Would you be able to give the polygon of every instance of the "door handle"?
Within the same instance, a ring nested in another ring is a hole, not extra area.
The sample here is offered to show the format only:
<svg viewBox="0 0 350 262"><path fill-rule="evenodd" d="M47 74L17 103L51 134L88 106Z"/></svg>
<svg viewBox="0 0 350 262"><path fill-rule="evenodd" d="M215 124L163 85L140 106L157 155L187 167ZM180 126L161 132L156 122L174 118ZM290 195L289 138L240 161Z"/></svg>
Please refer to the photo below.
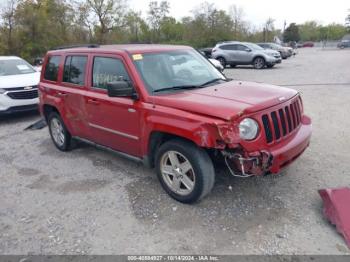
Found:
<svg viewBox="0 0 350 262"><path fill-rule="evenodd" d="M68 94L63 92L59 92L58 91L57 96L62 97L66 97L67 95Z"/></svg>
<svg viewBox="0 0 350 262"><path fill-rule="evenodd" d="M88 99L87 102L89 104L95 105L99 105L100 103L98 100L94 99Z"/></svg>

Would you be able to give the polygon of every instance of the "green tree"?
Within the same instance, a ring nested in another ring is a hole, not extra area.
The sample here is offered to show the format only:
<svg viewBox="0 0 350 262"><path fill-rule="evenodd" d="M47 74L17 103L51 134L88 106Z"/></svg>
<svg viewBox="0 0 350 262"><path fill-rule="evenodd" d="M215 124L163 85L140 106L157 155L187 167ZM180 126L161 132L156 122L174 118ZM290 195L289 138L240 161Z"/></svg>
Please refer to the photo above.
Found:
<svg viewBox="0 0 350 262"><path fill-rule="evenodd" d="M17 0L8 0L4 8L1 13L1 18L3 21L3 26L1 34L2 36L0 39L2 39L2 48L6 54L12 54L14 50L14 46L13 45L14 43L13 38L15 27L15 12L17 4ZM6 46L6 48L3 47Z"/></svg>
<svg viewBox="0 0 350 262"><path fill-rule="evenodd" d="M229 7L229 14L231 18L233 25L232 31L233 35L233 40L243 40L249 30L247 22L244 19L244 11L242 8L235 5L233 5Z"/></svg>
<svg viewBox="0 0 350 262"><path fill-rule="evenodd" d="M264 42L269 42L273 41L274 33L275 33L275 29L274 24L275 20L271 18L268 18L265 23L264 25L263 32L264 38Z"/></svg>
<svg viewBox="0 0 350 262"><path fill-rule="evenodd" d="M148 26L145 20L141 17L141 13L130 11L125 17L125 23L124 21L126 32L127 33L129 42L137 42L150 41L150 31Z"/></svg>
<svg viewBox="0 0 350 262"><path fill-rule="evenodd" d="M339 40L347 33L347 29L344 25L338 24L332 23L334 24L330 24L321 28L320 29L320 40Z"/></svg>
<svg viewBox="0 0 350 262"><path fill-rule="evenodd" d="M298 26L299 28L300 40L303 41L319 41L320 39L320 25L315 21L308 21Z"/></svg>
<svg viewBox="0 0 350 262"><path fill-rule="evenodd" d="M170 6L169 2L165 1L161 1L160 3L157 1L153 1L149 3L148 20L150 24L152 34L151 35L151 40L154 42L159 42L161 39L161 30L160 32L162 22L166 19L169 13Z"/></svg>
<svg viewBox="0 0 350 262"><path fill-rule="evenodd" d="M227 40L232 40L233 36L232 27L233 29L233 22L230 16L224 10L220 10L215 7L215 5L207 2L205 2L193 10L194 17L183 20L184 26L186 28L184 38L187 42L196 47L211 46L215 45L217 42Z"/></svg>
<svg viewBox="0 0 350 262"><path fill-rule="evenodd" d="M184 27L182 23L177 21L175 18L171 17L167 17L165 18L164 18L160 25L161 37L161 38L163 42L172 43L182 43L183 36L185 28Z"/></svg>
<svg viewBox="0 0 350 262"><path fill-rule="evenodd" d="M283 35L284 41L285 42L296 41L297 43L300 39L299 28L295 23L291 23L286 29Z"/></svg>
<svg viewBox="0 0 350 262"><path fill-rule="evenodd" d="M126 9L125 4L123 0L86 0L86 5L89 7L92 14L92 17L95 22L94 27L95 25L95 31L97 38L98 43L104 44L108 42L108 33L114 30L118 27L123 27L123 22L124 14Z"/></svg>

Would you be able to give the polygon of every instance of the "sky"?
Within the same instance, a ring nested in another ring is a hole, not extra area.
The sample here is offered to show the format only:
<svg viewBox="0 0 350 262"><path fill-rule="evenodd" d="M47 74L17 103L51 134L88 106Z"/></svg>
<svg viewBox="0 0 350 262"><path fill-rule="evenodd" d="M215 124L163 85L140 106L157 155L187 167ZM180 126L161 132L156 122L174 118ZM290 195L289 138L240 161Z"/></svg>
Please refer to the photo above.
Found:
<svg viewBox="0 0 350 262"><path fill-rule="evenodd" d="M245 18L258 28L270 17L275 19L275 28L283 29L285 19L288 24L293 22L298 23L302 23L311 20L315 20L322 24L326 24L334 22L344 24L345 22L345 18L350 8L350 0L265 0L208 0L208 2L213 3L220 9L228 10L229 6L234 5L244 8ZM206 0L167 0L170 4L171 10L170 14L176 18L179 19L184 16L191 15L191 10L192 10ZM130 7L136 11L142 11L143 16L147 15L149 0L130 0Z"/></svg>

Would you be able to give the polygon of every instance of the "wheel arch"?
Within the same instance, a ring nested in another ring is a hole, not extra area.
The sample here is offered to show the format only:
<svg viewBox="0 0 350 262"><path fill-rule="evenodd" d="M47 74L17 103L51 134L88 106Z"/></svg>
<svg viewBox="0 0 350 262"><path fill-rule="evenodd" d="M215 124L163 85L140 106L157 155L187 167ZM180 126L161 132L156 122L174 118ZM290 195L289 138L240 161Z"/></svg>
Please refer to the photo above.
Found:
<svg viewBox="0 0 350 262"><path fill-rule="evenodd" d="M42 107L42 113L47 123L48 123L48 118L50 114L50 113L55 112L58 114L59 114L67 129L71 134L72 130L72 127L69 122L69 121L66 120L64 113L59 110L59 108L51 104L43 104Z"/></svg>
<svg viewBox="0 0 350 262"><path fill-rule="evenodd" d="M46 121L48 121L48 116L51 114L49 113L55 112L59 114L60 115L61 115L59 111L55 106L48 104L44 104L43 107L43 115Z"/></svg>
<svg viewBox="0 0 350 262"><path fill-rule="evenodd" d="M252 63L254 63L254 60L258 58L260 58L264 59L265 63L266 61L266 59L263 55L259 54L257 55L255 55L252 60Z"/></svg>
<svg viewBox="0 0 350 262"><path fill-rule="evenodd" d="M147 155L143 158L145 158L146 165L153 168L155 164L155 156L158 149L161 145L170 140L175 139L180 139L191 143L198 146L198 144L194 141L190 139L180 135L173 133L166 132L162 131L152 131L149 136L147 150Z"/></svg>

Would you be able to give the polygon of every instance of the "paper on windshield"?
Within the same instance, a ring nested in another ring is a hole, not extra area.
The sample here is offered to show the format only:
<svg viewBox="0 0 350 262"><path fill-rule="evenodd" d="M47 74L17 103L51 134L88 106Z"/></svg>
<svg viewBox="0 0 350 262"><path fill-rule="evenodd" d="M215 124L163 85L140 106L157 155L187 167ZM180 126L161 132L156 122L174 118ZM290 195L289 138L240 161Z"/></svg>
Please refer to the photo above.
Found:
<svg viewBox="0 0 350 262"><path fill-rule="evenodd" d="M17 68L21 71L30 70L30 68L26 65L17 65Z"/></svg>

